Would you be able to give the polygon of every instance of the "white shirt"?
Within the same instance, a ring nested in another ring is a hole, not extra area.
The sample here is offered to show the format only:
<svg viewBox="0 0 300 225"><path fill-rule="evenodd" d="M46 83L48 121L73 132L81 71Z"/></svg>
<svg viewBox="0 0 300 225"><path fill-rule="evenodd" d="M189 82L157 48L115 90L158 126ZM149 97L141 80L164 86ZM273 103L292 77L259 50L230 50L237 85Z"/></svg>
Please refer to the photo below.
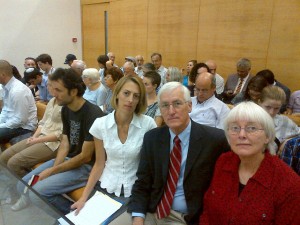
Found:
<svg viewBox="0 0 300 225"><path fill-rule="evenodd" d="M2 111L0 115L0 128L11 128L9 129L21 128L30 130L35 131L37 124L37 110L34 98L30 89L20 81L13 77L12 77L7 84L3 86L3 106Z"/></svg>
<svg viewBox="0 0 300 225"><path fill-rule="evenodd" d="M297 126L297 124L287 117L286 116L277 114L274 118L275 129L276 137L280 142L281 143L286 139L291 137L292 136L299 135L300 133L300 127Z"/></svg>
<svg viewBox="0 0 300 225"><path fill-rule="evenodd" d="M223 93L224 89L224 81L223 77L216 73L215 75L216 81L216 93L219 94Z"/></svg>
<svg viewBox="0 0 300 225"><path fill-rule="evenodd" d="M128 198L131 194L131 190L134 183L137 178L136 175L140 159L140 152L142 145L144 134L151 129L155 128L156 124L151 117L144 115L134 115L129 127L128 134L126 141L123 145L118 136L117 125L114 118L115 112L112 112L106 116L99 118L97 118L90 129L90 133L95 137L103 141L104 148L106 152L107 158L103 172L100 178L101 186L102 188L106 188L109 193L115 193L116 196L120 196L122 185L124 189L124 196Z"/></svg>
<svg viewBox="0 0 300 225"><path fill-rule="evenodd" d="M191 119L200 124L206 125L211 127L215 127L221 129L223 129L223 123L228 114L230 110L228 106L213 95L212 97L205 101L201 103L198 102L197 97L192 97L192 109L191 113L189 113Z"/></svg>
<svg viewBox="0 0 300 225"><path fill-rule="evenodd" d="M143 78L144 73L143 72L142 68L140 69L137 67L135 67L135 73L141 78Z"/></svg>
<svg viewBox="0 0 300 225"><path fill-rule="evenodd" d="M239 93L242 92L243 89L245 84L246 84L246 82L249 78L250 74L248 74L244 79L243 77L243 82ZM238 78L238 81L235 89L234 92L235 94L237 87L238 89L239 84L241 80L241 78Z"/></svg>
<svg viewBox="0 0 300 225"><path fill-rule="evenodd" d="M161 86L166 83L166 76L167 70L164 66L160 66L158 70L156 71L160 74L161 78L161 85L159 86Z"/></svg>

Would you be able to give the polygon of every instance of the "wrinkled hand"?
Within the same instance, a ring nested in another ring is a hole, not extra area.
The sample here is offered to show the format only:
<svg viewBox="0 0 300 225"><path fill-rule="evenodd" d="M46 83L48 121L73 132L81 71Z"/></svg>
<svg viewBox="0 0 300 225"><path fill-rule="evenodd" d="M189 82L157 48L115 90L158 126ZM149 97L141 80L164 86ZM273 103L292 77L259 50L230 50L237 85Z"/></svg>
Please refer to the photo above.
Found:
<svg viewBox="0 0 300 225"><path fill-rule="evenodd" d="M39 174L39 181L43 180L52 175L53 173L53 167L49 168L48 168L43 171Z"/></svg>
<svg viewBox="0 0 300 225"><path fill-rule="evenodd" d="M75 214L76 215L78 215L81 210L84 206L85 205L85 201L80 199L78 201L71 205L71 209L74 209L72 210L76 209Z"/></svg>
<svg viewBox="0 0 300 225"><path fill-rule="evenodd" d="M144 225L144 218L140 217L134 217L133 220L132 224L135 225Z"/></svg>

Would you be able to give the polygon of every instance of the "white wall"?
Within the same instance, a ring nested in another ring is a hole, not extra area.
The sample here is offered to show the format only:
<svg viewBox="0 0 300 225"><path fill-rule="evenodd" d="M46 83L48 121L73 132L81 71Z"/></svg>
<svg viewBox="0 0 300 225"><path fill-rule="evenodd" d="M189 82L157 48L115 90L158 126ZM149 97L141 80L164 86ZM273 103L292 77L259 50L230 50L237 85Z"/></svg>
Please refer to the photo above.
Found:
<svg viewBox="0 0 300 225"><path fill-rule="evenodd" d="M79 60L82 58L81 18L80 0L0 0L0 59L5 59L18 68L22 76L24 71L24 59L29 56L36 58L39 54L46 53L52 57L54 67L68 67L64 64L65 56L69 53L75 54ZM73 37L77 38L77 43L72 42Z"/></svg>

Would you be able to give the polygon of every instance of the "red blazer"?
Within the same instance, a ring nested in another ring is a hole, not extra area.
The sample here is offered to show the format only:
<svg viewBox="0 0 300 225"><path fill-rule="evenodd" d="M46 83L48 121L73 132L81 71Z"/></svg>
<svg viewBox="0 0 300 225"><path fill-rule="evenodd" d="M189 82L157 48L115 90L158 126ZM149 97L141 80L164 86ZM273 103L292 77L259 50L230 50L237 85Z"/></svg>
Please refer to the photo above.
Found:
<svg viewBox="0 0 300 225"><path fill-rule="evenodd" d="M275 156L272 156L267 152L258 170L254 176L250 179L238 197L239 183L238 169L240 162L239 158L234 152L229 152L221 155L216 164L214 176L209 188L204 197L204 211L200 219L200 225L208 224L212 225L245 224L249 225L264 224L293 225L300 224L300 177L279 159Z"/></svg>

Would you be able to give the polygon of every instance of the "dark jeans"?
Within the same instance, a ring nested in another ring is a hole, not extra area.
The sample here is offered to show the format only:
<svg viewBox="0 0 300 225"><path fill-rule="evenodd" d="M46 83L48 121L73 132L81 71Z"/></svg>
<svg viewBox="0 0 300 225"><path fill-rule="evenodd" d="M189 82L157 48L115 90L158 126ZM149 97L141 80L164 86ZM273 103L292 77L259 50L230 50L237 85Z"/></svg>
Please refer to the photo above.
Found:
<svg viewBox="0 0 300 225"><path fill-rule="evenodd" d="M24 134L32 132L33 131L21 128L9 129L11 128L0 128L0 144L4 144L8 142L13 138Z"/></svg>

